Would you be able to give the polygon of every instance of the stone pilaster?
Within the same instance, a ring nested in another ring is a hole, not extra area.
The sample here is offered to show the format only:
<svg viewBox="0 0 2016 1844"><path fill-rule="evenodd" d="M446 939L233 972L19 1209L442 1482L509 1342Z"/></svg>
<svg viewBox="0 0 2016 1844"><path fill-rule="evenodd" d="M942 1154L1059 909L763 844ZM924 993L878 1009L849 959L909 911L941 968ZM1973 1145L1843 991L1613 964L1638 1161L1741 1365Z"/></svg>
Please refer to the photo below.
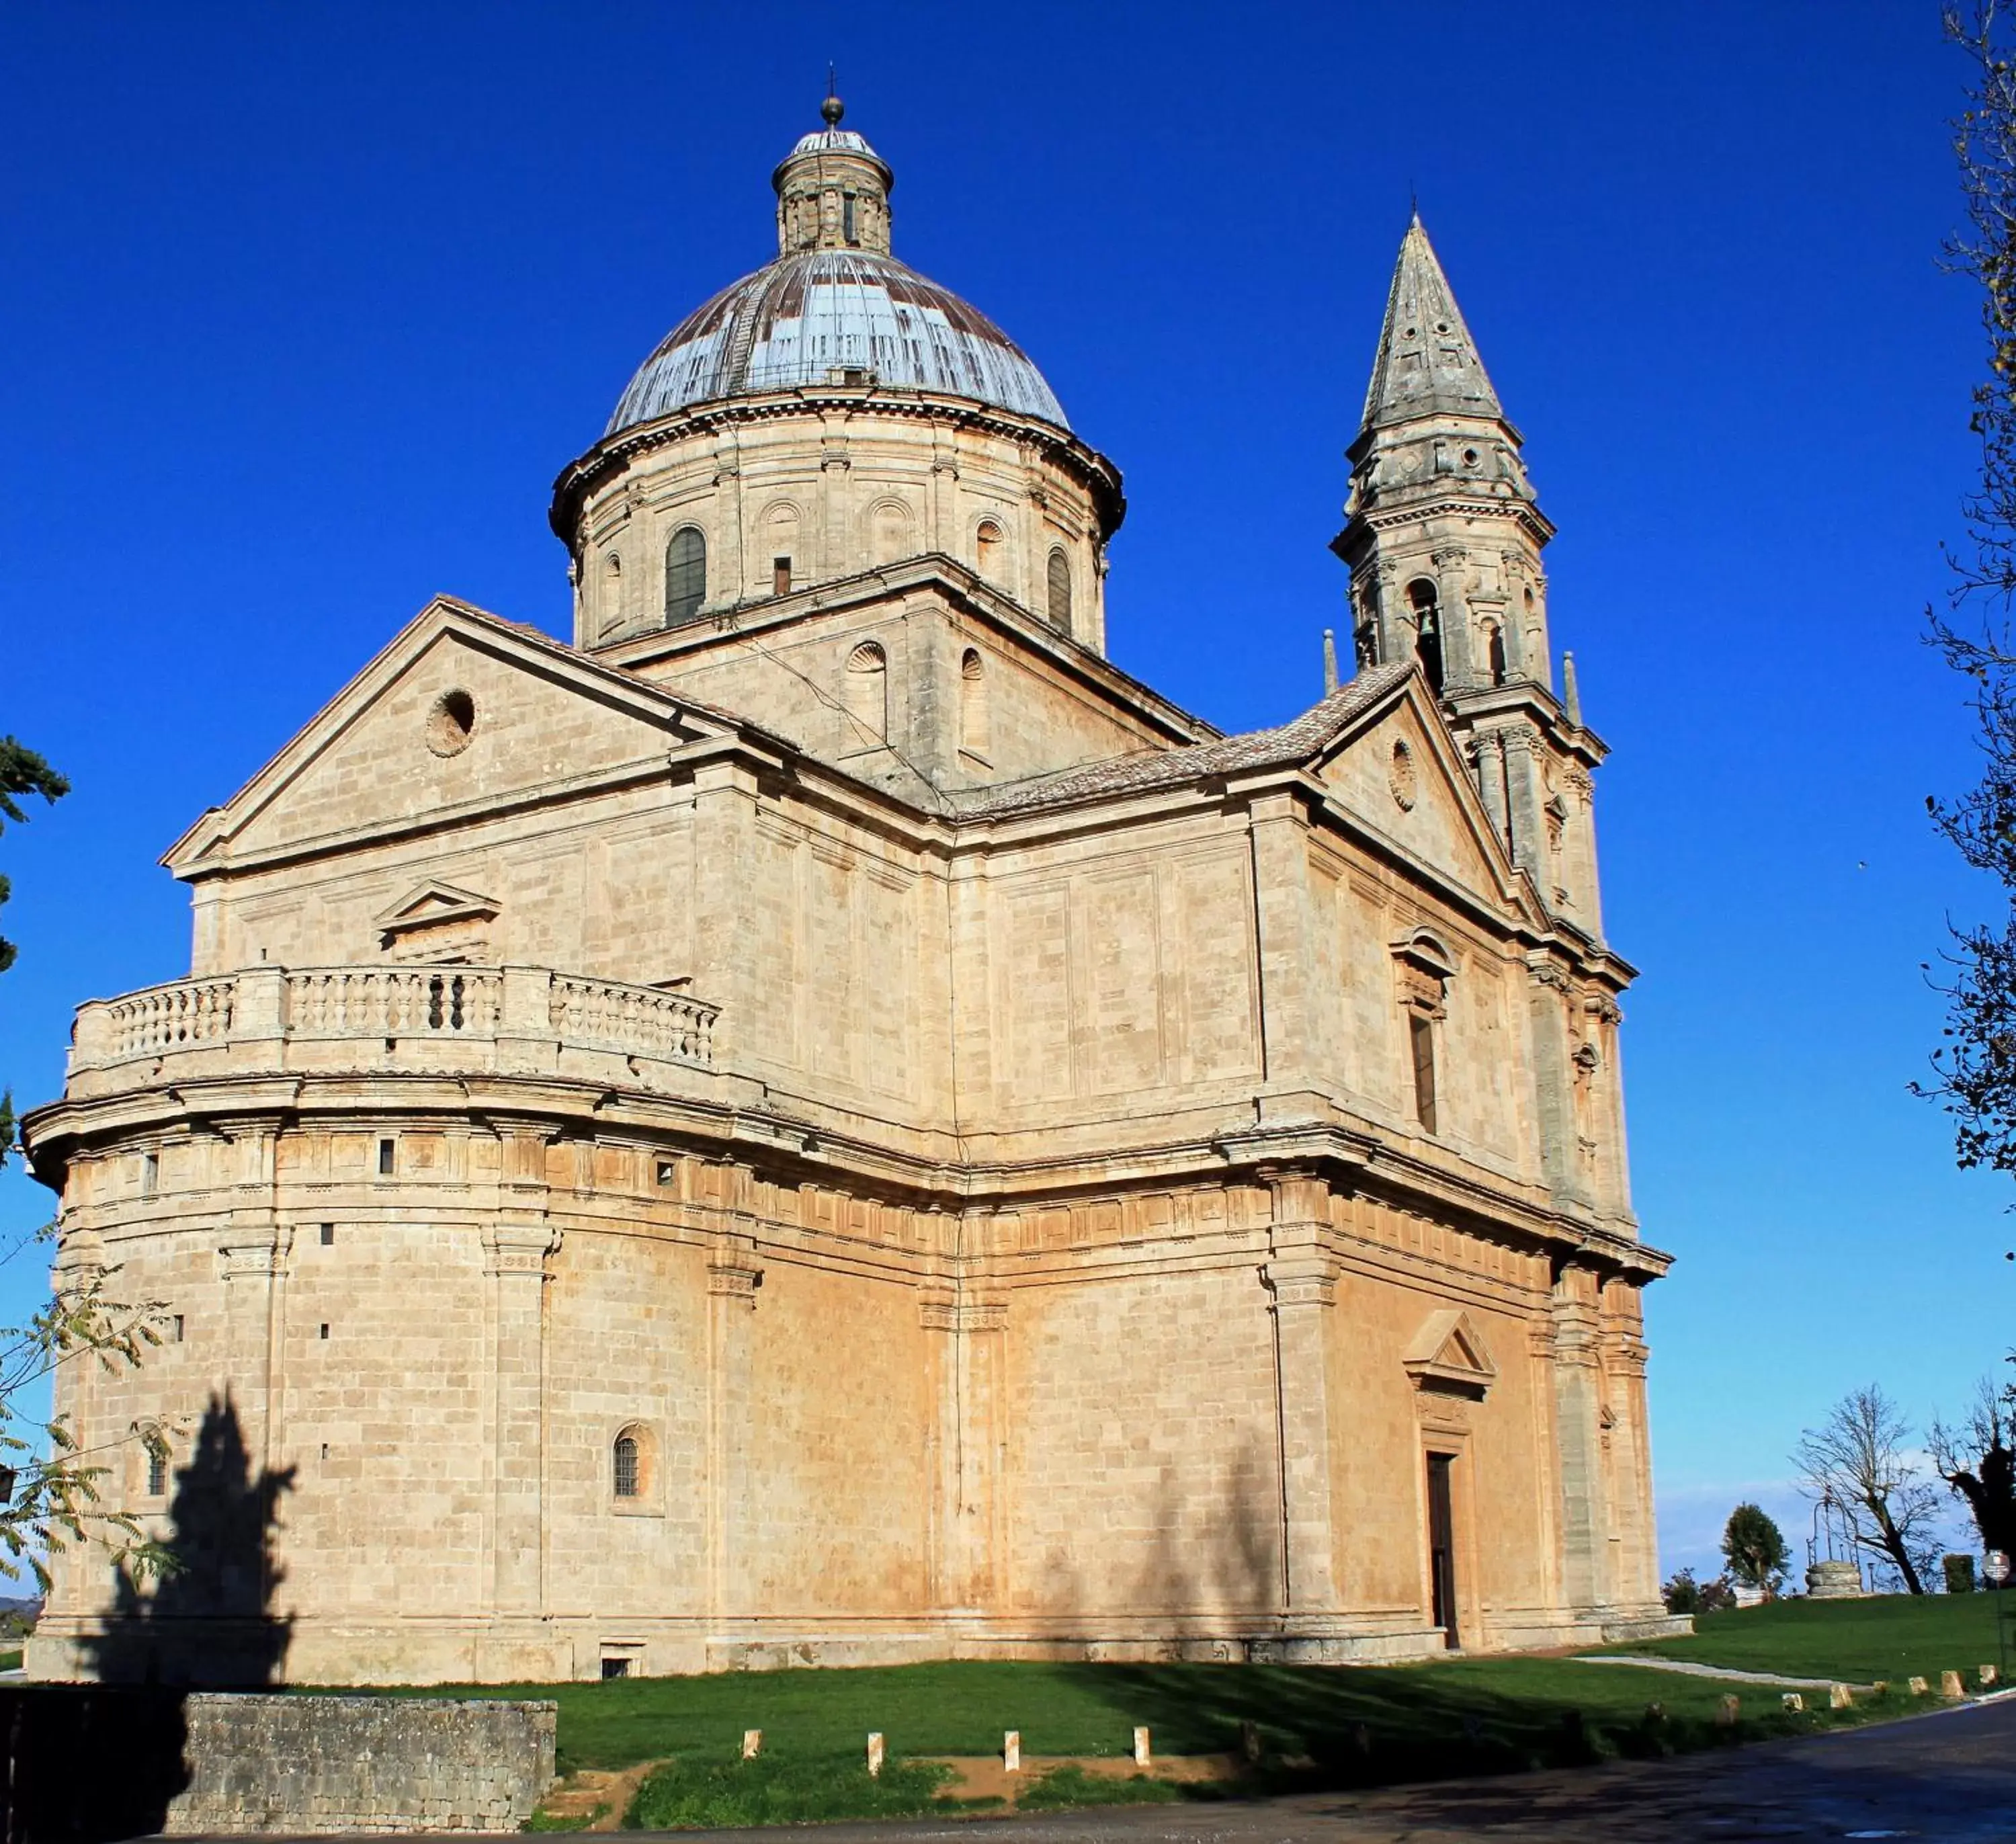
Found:
<svg viewBox="0 0 2016 1844"><path fill-rule="evenodd" d="M718 1623L758 1610L748 1607L737 1513L747 1500L747 1452L755 1410L752 1383L754 1318L762 1276L752 1235L725 1230L717 1235L707 1255L709 1362L707 1542L709 1619ZM721 1175L731 1186L737 1176L731 1169Z"/></svg>
<svg viewBox="0 0 2016 1844"><path fill-rule="evenodd" d="M1504 749L1502 735L1496 731L1482 731L1470 739L1469 751L1479 792L1497 837L1510 854L1511 849L1508 824Z"/></svg>
<svg viewBox="0 0 2016 1844"><path fill-rule="evenodd" d="M1579 1153L1576 1100L1578 1071L1575 1064L1568 1007L1571 1001L1569 978L1564 968L1539 951L1528 956L1528 1037L1534 1111L1542 1174L1559 1205L1588 1206L1589 1194Z"/></svg>
<svg viewBox="0 0 2016 1844"><path fill-rule="evenodd" d="M1564 1265L1557 1277L1553 1295L1554 1403L1559 1478L1563 1589L1568 1608L1582 1617L1600 1618L1609 1612L1611 1597L1607 1564L1609 1523L1602 1443L1597 1277L1586 1267L1572 1262Z"/></svg>
<svg viewBox="0 0 2016 1844"><path fill-rule="evenodd" d="M1511 848L1514 864L1532 875L1543 899L1551 908L1553 899L1543 815L1543 783L1536 751L1539 745L1537 733L1530 724L1514 723L1502 729Z"/></svg>
<svg viewBox="0 0 2016 1844"><path fill-rule="evenodd" d="M1593 781L1586 768L1571 767L1564 779L1570 811L1567 827L1572 870L1570 882L1580 924L1593 937L1600 941L1603 932L1593 805Z"/></svg>
<svg viewBox="0 0 2016 1844"><path fill-rule="evenodd" d="M1283 1611L1290 1619L1334 1615L1339 1604L1332 1490L1333 1439L1330 1352L1334 1331L1337 1264L1323 1244L1329 1228L1329 1188L1323 1180L1301 1173L1270 1176L1274 1212L1269 1259L1262 1275L1274 1324L1281 1488Z"/></svg>
<svg viewBox="0 0 2016 1844"><path fill-rule="evenodd" d="M484 1266L489 1298L492 1506L491 1532L493 1611L500 1618L535 1616L543 1610L543 1483L545 1464L544 1289L561 1238L549 1218L545 1156L553 1130L544 1125L499 1125L500 1157L498 1212L483 1232Z"/></svg>
<svg viewBox="0 0 2016 1844"><path fill-rule="evenodd" d="M932 1598L942 1612L978 1616L991 1610L999 1598L998 1561L1005 1537L1001 1461L1006 1435L1003 1399L1006 1301L979 1298L961 1289L927 1293L920 1300L920 1322L927 1334L935 1388L931 1554Z"/></svg>
<svg viewBox="0 0 2016 1844"><path fill-rule="evenodd" d="M1322 1034L1312 1012L1317 1000L1312 971L1330 958L1316 953L1309 886L1306 817L1294 796L1273 794L1255 801L1251 810L1251 837L1258 924L1264 1082L1270 1088L1301 1087L1309 1078ZM1335 1005L1335 995L1325 992L1323 1003Z"/></svg>
<svg viewBox="0 0 2016 1844"><path fill-rule="evenodd" d="M236 1123L227 1155L232 1176L219 1254L226 1298L225 1355L218 1381L237 1417L240 1435L254 1475L274 1466L283 1438L279 1396L286 1269L292 1232L276 1219L275 1180L279 1120L250 1118ZM277 992L270 1008L273 1036L279 1036Z"/></svg>
<svg viewBox="0 0 2016 1844"><path fill-rule="evenodd" d="M1641 1615L1659 1613L1657 1544L1652 1490L1646 1381L1648 1352L1642 1337L1642 1315L1637 1288L1621 1278L1608 1281L1603 1291L1603 1370L1611 1388L1610 1478L1617 1554L1611 1586L1611 1597L1626 1613Z"/></svg>

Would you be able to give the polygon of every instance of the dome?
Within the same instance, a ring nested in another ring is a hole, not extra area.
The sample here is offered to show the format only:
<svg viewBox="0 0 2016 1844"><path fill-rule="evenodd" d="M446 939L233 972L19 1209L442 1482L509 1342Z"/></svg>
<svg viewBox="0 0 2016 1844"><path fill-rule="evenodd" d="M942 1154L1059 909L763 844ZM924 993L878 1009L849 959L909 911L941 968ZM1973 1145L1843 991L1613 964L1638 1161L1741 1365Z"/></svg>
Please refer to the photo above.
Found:
<svg viewBox="0 0 2016 1844"><path fill-rule="evenodd" d="M889 200L893 172L862 135L839 126L844 107L830 95L820 110L825 126L804 135L775 171L779 258L701 305L669 334L632 379L605 430L605 438L702 402L813 385L879 386L958 396L1069 427L1059 402L1033 362L995 324L967 302L912 270L891 254Z"/></svg>
<svg viewBox="0 0 2016 1844"><path fill-rule="evenodd" d="M737 282L689 315L656 349L628 385L604 434L607 436L706 400L814 385L866 383L960 396L1069 427L1060 402L1031 360L992 321L970 304L890 256L857 248L819 247L790 253Z"/></svg>

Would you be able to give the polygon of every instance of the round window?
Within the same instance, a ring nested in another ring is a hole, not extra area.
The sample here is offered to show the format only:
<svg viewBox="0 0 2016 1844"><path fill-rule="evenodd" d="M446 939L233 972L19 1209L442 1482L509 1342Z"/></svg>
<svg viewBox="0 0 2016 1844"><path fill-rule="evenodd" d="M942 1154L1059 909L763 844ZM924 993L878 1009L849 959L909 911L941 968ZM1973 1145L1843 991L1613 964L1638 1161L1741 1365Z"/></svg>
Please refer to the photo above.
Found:
<svg viewBox="0 0 2016 1844"><path fill-rule="evenodd" d="M456 689L444 693L435 701L427 718L426 732L427 747L437 756L448 757L460 753L470 744L475 725L476 711L472 696L464 690Z"/></svg>
<svg viewBox="0 0 2016 1844"><path fill-rule="evenodd" d="M1396 740L1393 746L1389 775L1389 787L1396 802L1403 811L1410 810L1416 802L1417 783L1416 766L1412 752L1405 740Z"/></svg>

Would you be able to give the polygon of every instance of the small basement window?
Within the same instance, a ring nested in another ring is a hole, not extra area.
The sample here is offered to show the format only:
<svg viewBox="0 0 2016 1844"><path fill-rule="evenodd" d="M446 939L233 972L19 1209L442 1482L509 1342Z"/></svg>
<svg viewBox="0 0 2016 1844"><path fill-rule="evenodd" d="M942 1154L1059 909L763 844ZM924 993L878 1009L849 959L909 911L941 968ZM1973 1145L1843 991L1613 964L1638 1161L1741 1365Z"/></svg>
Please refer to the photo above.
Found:
<svg viewBox="0 0 2016 1844"><path fill-rule="evenodd" d="M600 1675L604 1681L628 1678L630 1675L631 1659L627 1655L603 1655L600 1662Z"/></svg>

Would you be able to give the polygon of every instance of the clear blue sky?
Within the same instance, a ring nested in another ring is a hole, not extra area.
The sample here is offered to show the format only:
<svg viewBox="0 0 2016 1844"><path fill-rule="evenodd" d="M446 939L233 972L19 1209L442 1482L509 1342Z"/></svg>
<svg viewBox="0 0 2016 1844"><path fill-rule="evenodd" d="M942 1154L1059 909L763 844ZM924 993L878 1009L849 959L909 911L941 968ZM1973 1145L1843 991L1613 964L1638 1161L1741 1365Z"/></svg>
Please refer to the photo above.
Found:
<svg viewBox="0 0 2016 1844"><path fill-rule="evenodd" d="M634 366L689 306L772 253L770 168L814 117L830 57L857 126L893 164L898 252L989 311L1043 366L1079 431L1125 470L1130 506L1110 583L1115 659L1227 728L1279 721L1319 693L1319 629L1340 621L1344 573L1325 548L1410 189L1436 242L1561 535L1549 553L1556 642L1577 652L1587 716L1615 748L1598 784L1609 924L1645 976L1627 1003L1626 1078L1643 1230L1680 1261L1651 1297L1655 1451L1669 1562L1701 1561L1739 1492L1783 1506L1789 1444L1845 1388L1878 1378L1917 1416L1955 1404L2016 1334L2008 1185L1954 1173L1941 1116L1905 1093L1939 1027L1918 965L1986 899L1928 830L1923 799L1964 783L1971 752L1955 686L1920 640L1969 471L1974 303L1936 258L1957 212L1945 128L1964 72L1939 41L1935 0L1438 9L1398 5L792 5L16 4L0 11L0 719L72 776L75 794L0 841L20 964L0 983L0 1072L23 1101L54 1093L72 1005L185 970L186 905L156 856L200 810L229 796L435 590L565 632L564 556L544 520L552 477L593 441ZM0 1225L37 1221L46 1194L2 1176ZM0 1306L31 1299L33 1261L0 1271Z"/></svg>

